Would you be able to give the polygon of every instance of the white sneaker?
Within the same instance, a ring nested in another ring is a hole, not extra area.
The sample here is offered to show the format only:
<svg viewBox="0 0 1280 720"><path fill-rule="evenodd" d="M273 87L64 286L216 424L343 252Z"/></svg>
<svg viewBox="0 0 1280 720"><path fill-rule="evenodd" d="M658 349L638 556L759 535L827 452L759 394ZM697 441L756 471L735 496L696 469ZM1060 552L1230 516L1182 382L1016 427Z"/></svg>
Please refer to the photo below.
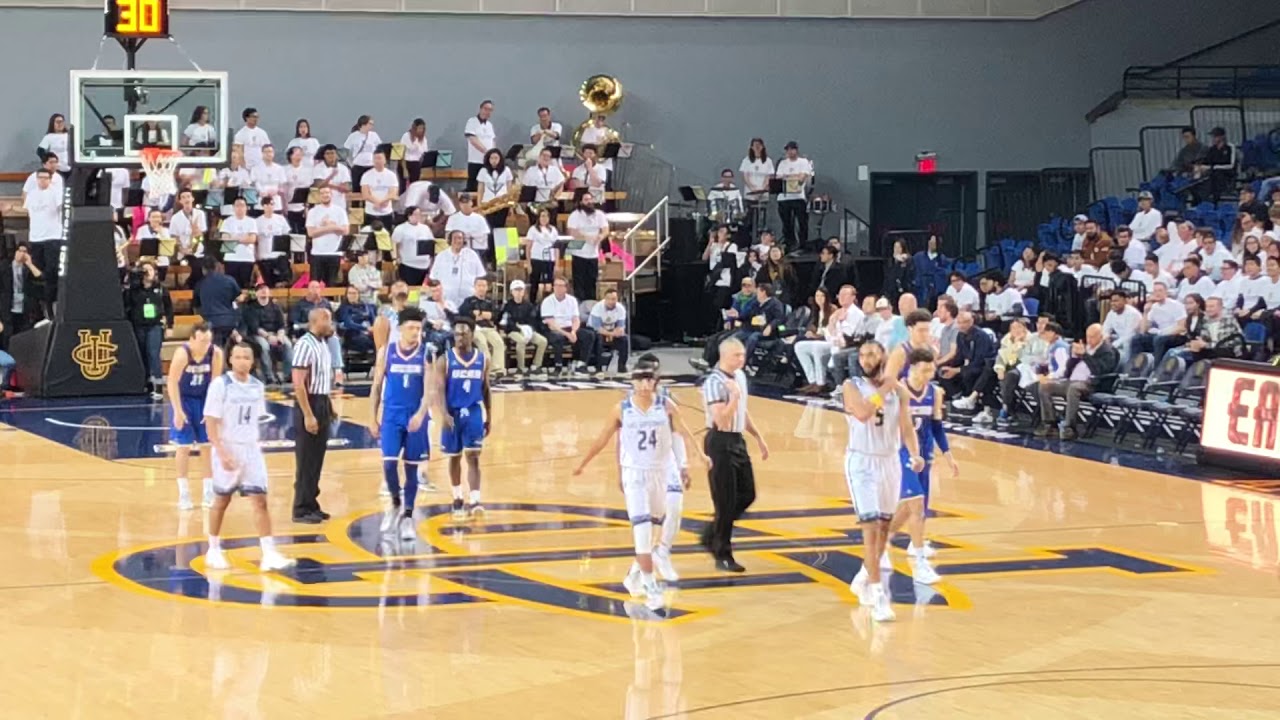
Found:
<svg viewBox="0 0 1280 720"><path fill-rule="evenodd" d="M224 552L220 549L214 548L210 548L205 555L205 564L206 568L216 570L228 570L231 566Z"/></svg>
<svg viewBox="0 0 1280 720"><path fill-rule="evenodd" d="M994 423L995 419L987 408L983 408L971 421L975 424L982 424L989 425Z"/></svg>
<svg viewBox="0 0 1280 720"><path fill-rule="evenodd" d="M908 555L913 557L920 556L927 558L933 558L936 554L936 549L926 540L924 543L923 549L917 548L913 543L909 543L907 551Z"/></svg>
<svg viewBox="0 0 1280 720"><path fill-rule="evenodd" d="M178 509L184 511L192 510L194 506L189 490L184 489L179 491L179 497L177 505Z"/></svg>
<svg viewBox="0 0 1280 720"><path fill-rule="evenodd" d="M653 553L652 556L654 567L658 574L665 580L669 582L675 582L679 580L679 576L672 563L670 550L659 546Z"/></svg>
<svg viewBox="0 0 1280 720"><path fill-rule="evenodd" d="M896 619L896 615L891 606L889 597L882 587L875 586L870 589L870 608L872 621L881 622L890 622Z"/></svg>
<svg viewBox="0 0 1280 720"><path fill-rule="evenodd" d="M624 587L633 598L641 598L646 596L646 592L641 573L632 571L623 580Z"/></svg>
<svg viewBox="0 0 1280 720"><path fill-rule="evenodd" d="M378 494L380 498L390 498L390 492L387 487L385 482L380 482L380 488Z"/></svg>
<svg viewBox="0 0 1280 720"><path fill-rule="evenodd" d="M295 565L296 561L281 554L273 550L274 551L264 552L258 568L263 572L269 572L286 569Z"/></svg>
<svg viewBox="0 0 1280 720"><path fill-rule="evenodd" d="M969 397L961 397L963 398L958 398L952 402L954 408L962 410L973 410L976 406L976 399Z"/></svg>
<svg viewBox="0 0 1280 720"><path fill-rule="evenodd" d="M912 577L914 582L926 585L932 585L940 581L941 577L931 565L927 559L921 557L917 557L911 561Z"/></svg>
<svg viewBox="0 0 1280 720"><path fill-rule="evenodd" d="M403 541L413 541L417 539L416 528L416 523L413 517L409 516L402 516L400 520L400 536Z"/></svg>
<svg viewBox="0 0 1280 720"><path fill-rule="evenodd" d="M384 515L380 524L380 532L384 533L388 533L395 527L399 517L403 514L400 506L391 503L384 512Z"/></svg>
<svg viewBox="0 0 1280 720"><path fill-rule="evenodd" d="M858 597L860 603L865 605L867 603L868 575L864 564L850 583L850 589L853 594Z"/></svg>
<svg viewBox="0 0 1280 720"><path fill-rule="evenodd" d="M202 507L207 508L211 508L214 504L214 497L215 497L211 481L205 484L203 492Z"/></svg>
<svg viewBox="0 0 1280 720"><path fill-rule="evenodd" d="M665 607L664 587L652 579L651 581L643 584L643 589L645 596L645 603L646 607L652 610L657 610Z"/></svg>

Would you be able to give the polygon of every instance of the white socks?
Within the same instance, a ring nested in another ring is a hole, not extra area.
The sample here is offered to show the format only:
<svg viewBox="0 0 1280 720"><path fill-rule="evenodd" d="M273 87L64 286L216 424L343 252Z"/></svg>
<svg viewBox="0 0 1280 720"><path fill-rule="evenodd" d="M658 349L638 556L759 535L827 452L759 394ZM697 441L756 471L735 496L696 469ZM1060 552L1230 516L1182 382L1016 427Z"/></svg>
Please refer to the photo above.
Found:
<svg viewBox="0 0 1280 720"><path fill-rule="evenodd" d="M674 540L680 529L684 495L683 492L668 491L665 497L666 514L662 524L660 540L660 546L668 551L672 548Z"/></svg>
<svg viewBox="0 0 1280 720"><path fill-rule="evenodd" d="M220 537L213 535L208 536L209 548L211 550L221 550L221 546Z"/></svg>
<svg viewBox="0 0 1280 720"><path fill-rule="evenodd" d="M471 490L469 496L469 500L470 504L479 504L481 500L481 494L479 490Z"/></svg>
<svg viewBox="0 0 1280 720"><path fill-rule="evenodd" d="M176 478L178 489L181 494L189 494L189 483L188 478L184 477Z"/></svg>
<svg viewBox="0 0 1280 720"><path fill-rule="evenodd" d="M453 499L458 500L464 499L464 493L463 486L461 484L452 486L452 495Z"/></svg>
<svg viewBox="0 0 1280 720"><path fill-rule="evenodd" d="M273 552L275 547L274 544L274 538L270 536L260 537L260 548L264 553Z"/></svg>

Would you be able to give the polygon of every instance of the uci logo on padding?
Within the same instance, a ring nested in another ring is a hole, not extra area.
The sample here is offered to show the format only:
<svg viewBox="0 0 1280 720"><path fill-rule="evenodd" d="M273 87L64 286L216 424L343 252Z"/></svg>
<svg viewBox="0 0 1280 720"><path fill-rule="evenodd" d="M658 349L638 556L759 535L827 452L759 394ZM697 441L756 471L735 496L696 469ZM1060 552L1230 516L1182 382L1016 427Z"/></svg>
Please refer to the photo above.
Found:
<svg viewBox="0 0 1280 720"><path fill-rule="evenodd" d="M96 334L86 328L78 331L79 342L72 350L71 355L86 380L97 381L104 380L118 361L117 356L118 346L112 342L112 330L104 329Z"/></svg>
<svg viewBox="0 0 1280 720"><path fill-rule="evenodd" d="M380 513L361 514L325 533L301 532L276 536L283 552L299 560L296 566L280 573L256 573L257 537L224 538L222 544L233 564L231 571L206 571L203 565L204 540L178 540L125 550L98 559L94 572L117 586L141 593L191 601L328 610L408 606L431 607L499 603L595 618L628 618L628 596L620 581L632 552L627 515L623 509L552 503L486 503L492 522L454 526L448 522L449 505L419 507L419 540L409 545L385 545L379 531ZM674 549L683 578L672 586L666 620L689 620L715 611L716 589L747 593L755 586L820 585L838 601L853 601L847 585L861 566L861 537L850 505L834 502L818 507L747 512L735 535L735 554L752 559L747 575L716 574L698 542L690 542L711 519L704 515L683 518L683 541ZM977 556L974 547L935 536L936 566L944 581L931 587L917 584L904 572L894 572L889 581L893 602L955 608L969 608L969 601L957 587L967 577L1098 569L1133 577L1208 571L1108 546L1025 548L1015 556L992 559ZM958 519L960 515L934 510L937 517ZM507 549L472 551L481 544Z"/></svg>

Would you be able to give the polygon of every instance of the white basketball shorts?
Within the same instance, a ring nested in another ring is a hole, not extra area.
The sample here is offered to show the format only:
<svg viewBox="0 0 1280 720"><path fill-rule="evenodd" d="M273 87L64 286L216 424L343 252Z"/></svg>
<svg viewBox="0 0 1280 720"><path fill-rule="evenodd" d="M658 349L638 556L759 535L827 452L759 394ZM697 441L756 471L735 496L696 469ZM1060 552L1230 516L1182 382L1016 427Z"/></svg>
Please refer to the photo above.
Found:
<svg viewBox="0 0 1280 720"><path fill-rule="evenodd" d="M236 471L230 472L224 468L220 455L216 449L212 451L211 460L214 492L220 495L230 495L237 492L241 495L266 494L268 485L267 470L263 453L257 443L232 445L228 447L236 462Z"/></svg>
<svg viewBox="0 0 1280 720"><path fill-rule="evenodd" d="M662 515L665 507L666 473L662 470L646 470L623 467L621 471L622 477L622 486L626 508L632 525L643 522L651 522L656 510L658 515Z"/></svg>
<svg viewBox="0 0 1280 720"><path fill-rule="evenodd" d="M898 505L901 489L902 465L897 453L890 455L869 455L847 451L845 462L845 471L852 501L860 522L885 521L891 520Z"/></svg>

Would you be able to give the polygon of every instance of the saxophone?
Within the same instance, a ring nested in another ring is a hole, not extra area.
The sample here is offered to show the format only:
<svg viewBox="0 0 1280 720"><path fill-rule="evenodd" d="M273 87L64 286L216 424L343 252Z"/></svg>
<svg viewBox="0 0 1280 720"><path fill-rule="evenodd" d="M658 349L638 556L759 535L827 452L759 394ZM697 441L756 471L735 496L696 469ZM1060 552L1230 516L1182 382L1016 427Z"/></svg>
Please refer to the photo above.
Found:
<svg viewBox="0 0 1280 720"><path fill-rule="evenodd" d="M521 184L518 182L513 182L506 193L479 204L476 209L476 212L483 216L491 214L498 211L512 207L516 205L521 191Z"/></svg>

